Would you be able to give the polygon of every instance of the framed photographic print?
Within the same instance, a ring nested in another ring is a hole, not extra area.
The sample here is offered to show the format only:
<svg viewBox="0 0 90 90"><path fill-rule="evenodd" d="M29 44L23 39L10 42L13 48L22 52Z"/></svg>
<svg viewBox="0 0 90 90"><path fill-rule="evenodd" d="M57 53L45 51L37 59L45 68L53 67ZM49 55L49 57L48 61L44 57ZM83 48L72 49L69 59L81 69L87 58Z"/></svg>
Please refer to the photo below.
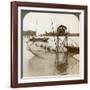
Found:
<svg viewBox="0 0 90 90"><path fill-rule="evenodd" d="M19 2L13 1L15 2L11 2L11 87L15 88L18 87L25 87L42 86L57 85L74 84L87 83L87 6L77 5L56 4L44 3L23 2Z"/></svg>

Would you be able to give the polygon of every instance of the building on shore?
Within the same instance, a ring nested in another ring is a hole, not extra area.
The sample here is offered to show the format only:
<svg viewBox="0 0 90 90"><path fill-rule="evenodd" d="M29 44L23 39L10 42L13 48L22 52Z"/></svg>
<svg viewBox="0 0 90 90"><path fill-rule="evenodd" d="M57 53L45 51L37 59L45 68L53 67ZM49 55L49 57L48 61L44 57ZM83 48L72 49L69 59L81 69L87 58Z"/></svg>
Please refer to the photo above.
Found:
<svg viewBox="0 0 90 90"><path fill-rule="evenodd" d="M27 38L30 38L30 36L36 36L36 31L29 30L27 31L23 31L23 36Z"/></svg>

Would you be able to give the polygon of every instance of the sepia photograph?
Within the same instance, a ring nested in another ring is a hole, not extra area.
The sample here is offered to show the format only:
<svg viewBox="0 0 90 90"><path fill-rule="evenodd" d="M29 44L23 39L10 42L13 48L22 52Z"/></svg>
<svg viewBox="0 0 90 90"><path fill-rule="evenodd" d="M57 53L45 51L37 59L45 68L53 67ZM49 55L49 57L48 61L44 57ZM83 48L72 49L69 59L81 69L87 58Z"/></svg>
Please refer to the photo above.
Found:
<svg viewBox="0 0 90 90"><path fill-rule="evenodd" d="M22 29L23 28L22 34L23 44L23 68L23 77L38 76L43 76L60 75L68 75L78 74L81 72L79 71L80 67L79 63L80 61L79 55L79 51L80 43L79 45L80 27L80 16L79 18L80 13L72 13L58 12L53 13L43 12L28 12L24 17L22 21L23 21ZM22 14L26 12L26 10L22 10Z"/></svg>

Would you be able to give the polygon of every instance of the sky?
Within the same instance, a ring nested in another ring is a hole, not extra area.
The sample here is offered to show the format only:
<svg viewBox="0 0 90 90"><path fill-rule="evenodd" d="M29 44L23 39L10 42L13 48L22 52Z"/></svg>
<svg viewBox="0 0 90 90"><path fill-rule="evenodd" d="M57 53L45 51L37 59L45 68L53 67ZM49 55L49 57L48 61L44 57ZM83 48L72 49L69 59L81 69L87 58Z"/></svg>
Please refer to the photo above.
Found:
<svg viewBox="0 0 90 90"><path fill-rule="evenodd" d="M79 25L80 27L79 23L80 23L78 18L73 14L63 14L49 13L34 12L28 12L30 13L26 14L23 20L23 30L26 31L28 30L37 31L37 35L42 34L46 32L48 32L53 31L52 28L51 22L53 21L53 22L54 32L56 30L59 25L65 25L67 27L67 31L69 31L71 33L79 33L80 29L79 31Z"/></svg>

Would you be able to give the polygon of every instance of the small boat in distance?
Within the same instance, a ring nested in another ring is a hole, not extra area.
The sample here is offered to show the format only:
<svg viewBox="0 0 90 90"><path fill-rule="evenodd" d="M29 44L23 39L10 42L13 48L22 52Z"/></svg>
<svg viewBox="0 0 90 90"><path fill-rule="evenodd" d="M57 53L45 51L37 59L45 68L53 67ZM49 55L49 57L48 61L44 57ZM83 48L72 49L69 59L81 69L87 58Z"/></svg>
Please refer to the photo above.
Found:
<svg viewBox="0 0 90 90"><path fill-rule="evenodd" d="M30 41L37 42L35 41L47 42L49 38L41 37L33 37L28 40Z"/></svg>
<svg viewBox="0 0 90 90"><path fill-rule="evenodd" d="M79 54L79 47L71 46L64 46L66 47L68 52L70 53Z"/></svg>

